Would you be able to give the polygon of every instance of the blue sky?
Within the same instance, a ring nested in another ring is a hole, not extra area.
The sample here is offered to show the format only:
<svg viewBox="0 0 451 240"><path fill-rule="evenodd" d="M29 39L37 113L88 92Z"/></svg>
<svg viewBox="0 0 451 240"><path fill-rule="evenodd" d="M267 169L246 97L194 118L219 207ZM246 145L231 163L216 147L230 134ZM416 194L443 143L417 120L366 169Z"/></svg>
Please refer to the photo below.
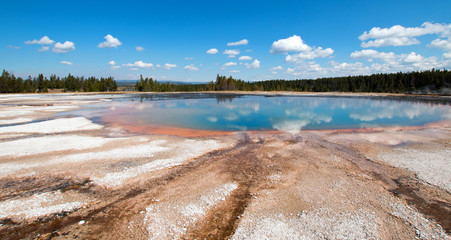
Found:
<svg viewBox="0 0 451 240"><path fill-rule="evenodd" d="M118 80L138 78L140 74L162 80L204 82L214 80L217 73L249 81L272 79L283 79L310 78L418 70L451 67L451 1L282 1L130 1L1 1L0 25L3 33L0 39L0 68L13 72L17 76L25 77L42 73L63 76L69 73L80 76L112 76Z"/></svg>

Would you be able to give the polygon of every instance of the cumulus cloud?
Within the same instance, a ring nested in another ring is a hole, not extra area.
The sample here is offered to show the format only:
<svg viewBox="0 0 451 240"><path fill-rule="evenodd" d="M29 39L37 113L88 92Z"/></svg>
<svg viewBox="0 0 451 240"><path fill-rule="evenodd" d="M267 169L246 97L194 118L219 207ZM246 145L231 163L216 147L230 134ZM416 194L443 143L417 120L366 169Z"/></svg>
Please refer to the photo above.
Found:
<svg viewBox="0 0 451 240"><path fill-rule="evenodd" d="M324 58L330 56L334 53L334 50L330 48L323 49L322 47L318 47L316 48L291 55L287 55L285 58L285 61L291 63L299 63L307 59Z"/></svg>
<svg viewBox="0 0 451 240"><path fill-rule="evenodd" d="M224 64L223 63L223 67L235 66L238 64L235 62L228 62Z"/></svg>
<svg viewBox="0 0 451 240"><path fill-rule="evenodd" d="M106 40L106 41L101 43L97 45L100 48L109 48L113 47L116 48L122 44L118 39L113 37L113 36L109 34L104 37Z"/></svg>
<svg viewBox="0 0 451 240"><path fill-rule="evenodd" d="M312 47L304 43L301 37L294 34L293 36L285 39L281 39L273 43L270 52L273 53L282 53L286 54L289 52L299 52L294 54L285 56L285 61L287 62L296 64L300 64L304 62L304 60L309 60L317 58L323 58L331 56L334 52L333 48L328 48L324 49L321 47Z"/></svg>
<svg viewBox="0 0 451 240"><path fill-rule="evenodd" d="M188 65L184 67L185 70L192 71L199 71L199 68L195 67L194 64L190 64L192 65Z"/></svg>
<svg viewBox="0 0 451 240"><path fill-rule="evenodd" d="M124 64L121 66L130 67L131 67L131 70L138 70L138 68L145 68L150 69L148 68L152 68L155 66L151 63L146 63L142 61L135 61L134 63L130 63Z"/></svg>
<svg viewBox="0 0 451 240"><path fill-rule="evenodd" d="M207 54L213 54L211 55L216 54L219 52L218 49L214 48L212 48L206 51Z"/></svg>
<svg viewBox="0 0 451 240"><path fill-rule="evenodd" d="M54 43L54 40L51 40L48 36L44 36L39 40L35 40L37 39L26 41L25 40L25 44L33 44L46 45L50 45Z"/></svg>
<svg viewBox="0 0 451 240"><path fill-rule="evenodd" d="M371 47L398 46L404 46L418 44L421 42L415 37L431 34L440 34L440 36L449 36L451 31L451 24L445 24L425 22L419 27L405 27L400 25L396 25L388 28L373 27L369 32L365 31L359 38L362 42L361 46L366 48Z"/></svg>
<svg viewBox="0 0 451 240"><path fill-rule="evenodd" d="M174 64L166 63L163 67L164 69L169 70L172 68L176 68L177 67L176 64Z"/></svg>
<svg viewBox="0 0 451 240"><path fill-rule="evenodd" d="M444 49L442 50L447 51L441 56L446 59L451 59L451 37L447 39L437 39L433 40L429 45L428 43L428 47L439 48Z"/></svg>
<svg viewBox="0 0 451 240"><path fill-rule="evenodd" d="M260 68L260 61L256 59L250 64L246 64L246 67L249 69L256 69Z"/></svg>
<svg viewBox="0 0 451 240"><path fill-rule="evenodd" d="M447 38L449 39L436 39L434 40L428 45L429 47L442 48L446 50L450 50L451 52L451 38Z"/></svg>
<svg viewBox="0 0 451 240"><path fill-rule="evenodd" d="M235 49L236 50L225 50L223 53L223 54L228 55L229 55L230 58L235 57L235 56L240 54L240 51Z"/></svg>
<svg viewBox="0 0 451 240"><path fill-rule="evenodd" d="M281 66L275 66L277 67L273 67L270 69L273 74L276 74L278 70L279 71L283 71L285 69Z"/></svg>
<svg viewBox="0 0 451 240"><path fill-rule="evenodd" d="M116 66L116 62L113 60L111 61L108 62L108 63L111 67L112 70L115 70L120 68L120 66Z"/></svg>
<svg viewBox="0 0 451 240"><path fill-rule="evenodd" d="M68 61L64 61L64 60L59 63L67 65L72 65L72 63Z"/></svg>
<svg viewBox="0 0 451 240"><path fill-rule="evenodd" d="M393 37L395 38L386 38L373 40L361 43L361 46L365 48L374 47L394 46L405 46L419 44L420 42L419 40L415 38L405 37L397 37L399 38Z"/></svg>
<svg viewBox="0 0 451 240"><path fill-rule="evenodd" d="M242 39L242 40L235 42L231 42L227 43L227 46L233 46L242 45L246 45L248 44L248 40L246 39Z"/></svg>
<svg viewBox="0 0 451 240"><path fill-rule="evenodd" d="M281 39L273 42L270 52L275 54L280 53L294 52L305 51L310 51L311 47L304 43L300 36L294 35L290 37L285 39Z"/></svg>
<svg viewBox="0 0 451 240"><path fill-rule="evenodd" d="M244 61L252 60L252 57L248 56L241 56L240 58L239 56L239 60Z"/></svg>
<svg viewBox="0 0 451 240"><path fill-rule="evenodd" d="M49 50L51 48L48 46L41 46L41 48L37 51L41 52L45 52Z"/></svg>
<svg viewBox="0 0 451 240"><path fill-rule="evenodd" d="M371 49L366 50L358 51L351 53L350 57L357 59L366 59L371 62L375 60L377 61L381 61L382 65L379 63L375 63L371 66L373 70L379 69L379 70L383 69L390 72L399 71L406 71L423 70L435 68L439 68L444 67L444 63L438 61L437 57L433 56L427 58L421 55L414 52L407 54L396 54L393 52L381 52Z"/></svg>
<svg viewBox="0 0 451 240"><path fill-rule="evenodd" d="M75 44L73 42L69 41L65 41L64 43L57 42L54 46L52 50L53 52L60 53L67 53L67 52L75 50Z"/></svg>
<svg viewBox="0 0 451 240"><path fill-rule="evenodd" d="M137 46L136 48L136 52L137 51L139 52L144 51L144 47L140 46ZM120 45L120 44L119 43L119 45Z"/></svg>

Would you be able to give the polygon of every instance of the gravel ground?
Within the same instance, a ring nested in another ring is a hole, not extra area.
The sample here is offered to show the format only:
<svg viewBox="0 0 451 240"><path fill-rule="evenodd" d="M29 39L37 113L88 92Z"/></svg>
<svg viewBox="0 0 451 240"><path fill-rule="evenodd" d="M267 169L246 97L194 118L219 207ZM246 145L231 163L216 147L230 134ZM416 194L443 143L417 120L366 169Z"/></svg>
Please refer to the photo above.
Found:
<svg viewBox="0 0 451 240"><path fill-rule="evenodd" d="M0 239L7 239L262 239L450 239L451 225L449 206L451 202L450 185L451 168L450 127L448 123L441 123L422 128L404 128L374 129L355 133L336 131L299 131L305 123L287 123L279 127L288 132L240 132L233 134L212 136L210 132L197 137L154 135L147 132L131 134L118 126L105 126L92 122L87 116L62 118L53 114L80 108L87 104L106 103L119 95L87 95L67 94L49 95L26 94L22 95L0 95L0 157ZM329 121L321 116L311 115L309 121ZM158 129L159 134L166 129Z"/></svg>

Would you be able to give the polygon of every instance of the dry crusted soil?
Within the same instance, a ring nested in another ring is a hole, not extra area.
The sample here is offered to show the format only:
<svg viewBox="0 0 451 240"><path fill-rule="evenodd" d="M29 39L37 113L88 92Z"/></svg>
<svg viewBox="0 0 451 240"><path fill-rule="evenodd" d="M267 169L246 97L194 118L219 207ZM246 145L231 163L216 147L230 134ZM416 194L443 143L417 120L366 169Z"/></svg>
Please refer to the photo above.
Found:
<svg viewBox="0 0 451 240"><path fill-rule="evenodd" d="M445 176L445 185L438 187L420 178L417 170L391 165L380 156L401 148L405 150L420 149L426 152L436 149L445 155L446 164L442 168L450 168L450 130L447 126L434 129L398 130L360 133L358 140L355 133L325 132L301 132L297 134L279 133L258 133L240 132L229 136L211 137L207 139L231 143L224 147L187 159L179 164L140 173L118 185L112 186L99 184L92 178L83 173L83 167L76 165L63 171L37 171L33 174L9 174L0 178L0 204L50 193L56 193L76 199L84 199L83 204L61 211L30 217L7 216L0 219L0 239L416 239L450 239L451 227L451 196L449 192L449 176ZM415 141L407 140L395 145L385 144L384 139L392 138L393 134L415 136L421 140ZM107 128L98 131L82 133L96 136L112 130ZM130 159L113 163L135 165ZM160 137L180 141L184 138ZM102 161L103 166L112 166L108 161ZM39 158L45 161L46 155L40 154ZM160 136L149 136L154 140ZM10 160L3 158L2 163Z"/></svg>

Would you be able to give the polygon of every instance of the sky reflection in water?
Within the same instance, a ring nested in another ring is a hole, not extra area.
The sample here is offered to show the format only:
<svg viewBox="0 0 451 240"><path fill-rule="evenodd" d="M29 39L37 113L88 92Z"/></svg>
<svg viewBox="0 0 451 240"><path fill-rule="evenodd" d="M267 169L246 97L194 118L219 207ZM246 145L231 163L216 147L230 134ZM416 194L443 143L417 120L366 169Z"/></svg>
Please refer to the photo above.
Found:
<svg viewBox="0 0 451 240"><path fill-rule="evenodd" d="M182 94L177 96L167 94L165 95L143 95L139 97L116 99L102 110L97 109L99 114L113 120L129 124L144 125L161 125L195 129L232 131L243 130L279 130L289 132L295 132L308 129L340 129L391 126L418 126L451 118L451 105L443 104L401 100L392 98L346 97L294 96L271 96L208 94Z"/></svg>

